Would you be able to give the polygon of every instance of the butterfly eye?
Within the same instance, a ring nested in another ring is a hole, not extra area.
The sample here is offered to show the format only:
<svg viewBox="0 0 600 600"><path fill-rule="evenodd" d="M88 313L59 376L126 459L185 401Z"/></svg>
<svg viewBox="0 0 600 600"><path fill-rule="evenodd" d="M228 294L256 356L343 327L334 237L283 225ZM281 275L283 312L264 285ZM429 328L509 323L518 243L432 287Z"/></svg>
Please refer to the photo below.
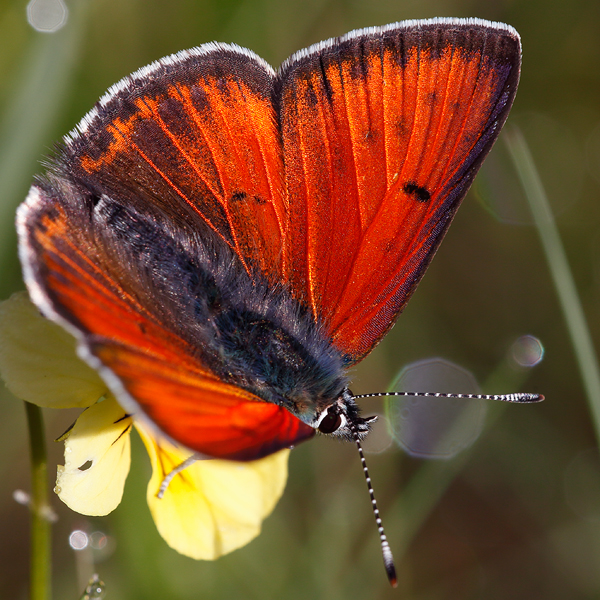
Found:
<svg viewBox="0 0 600 600"><path fill-rule="evenodd" d="M334 432L340 427L342 423L342 419L340 414L334 409L330 407L327 414L321 421L317 429L322 433L329 434Z"/></svg>

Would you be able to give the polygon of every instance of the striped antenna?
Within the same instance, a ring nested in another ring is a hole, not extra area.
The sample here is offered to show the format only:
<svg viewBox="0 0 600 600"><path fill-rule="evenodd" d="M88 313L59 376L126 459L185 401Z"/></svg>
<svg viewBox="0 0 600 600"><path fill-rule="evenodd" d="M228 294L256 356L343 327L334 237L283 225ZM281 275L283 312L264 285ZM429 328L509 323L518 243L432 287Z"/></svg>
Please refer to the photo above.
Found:
<svg viewBox="0 0 600 600"><path fill-rule="evenodd" d="M360 440L356 427L352 420L348 418L348 424L358 449L359 454L369 493L380 539L384 565L389 581L393 587L397 587L397 576L392 553L387 540L378 508ZM391 392L387 393L375 393L359 395L353 395L353 399L394 396L447 398L491 400L515 403L536 403L544 400L544 396L539 394L521 393L502 395L467 394L416 392Z"/></svg>
<svg viewBox="0 0 600 600"><path fill-rule="evenodd" d="M358 449L359 454L369 493L377 527L380 539L384 565L386 573L392 587L397 587L397 576L392 553L387 540L378 508L362 447L357 430L351 419L348 419L348 424Z"/></svg>
<svg viewBox="0 0 600 600"><path fill-rule="evenodd" d="M514 403L537 403L545 400L544 396L540 394L522 393L516 393L504 395L471 394L449 393L417 392L402 392L373 393L353 396L355 398L385 397L390 396L415 397L454 398L452 399L475 399L490 400Z"/></svg>
<svg viewBox="0 0 600 600"><path fill-rule="evenodd" d="M178 474L197 461L203 459L202 455L198 454L193 454L181 463L172 469L163 479L156 494L157 498L162 499L170 483L177 474Z"/></svg>

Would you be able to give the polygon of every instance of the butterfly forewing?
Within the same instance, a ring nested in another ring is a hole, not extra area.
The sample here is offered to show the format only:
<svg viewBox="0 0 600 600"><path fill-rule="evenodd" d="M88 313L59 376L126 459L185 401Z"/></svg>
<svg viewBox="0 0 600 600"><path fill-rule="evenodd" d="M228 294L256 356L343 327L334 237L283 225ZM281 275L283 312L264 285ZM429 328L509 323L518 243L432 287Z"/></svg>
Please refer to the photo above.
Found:
<svg viewBox="0 0 600 600"><path fill-rule="evenodd" d="M286 213L280 139L271 102L272 69L252 52L236 47L208 44L202 47L163 59L123 80L109 92L83 120L62 153L59 163L68 178L82 181L84 185L147 212L167 214L174 225L193 234L200 223L207 224L225 240L244 261L255 265L265 273L280 273L281 241Z"/></svg>
<svg viewBox="0 0 600 600"><path fill-rule="evenodd" d="M445 21L403 24L358 32L299 53L286 62L280 74L281 104L279 111L284 145L286 183L290 207L285 269L294 291L313 307L314 314L325 321L336 346L354 363L364 357L383 337L405 305L433 255L483 159L493 143L510 109L517 87L520 64L520 43L515 30L488 24Z"/></svg>

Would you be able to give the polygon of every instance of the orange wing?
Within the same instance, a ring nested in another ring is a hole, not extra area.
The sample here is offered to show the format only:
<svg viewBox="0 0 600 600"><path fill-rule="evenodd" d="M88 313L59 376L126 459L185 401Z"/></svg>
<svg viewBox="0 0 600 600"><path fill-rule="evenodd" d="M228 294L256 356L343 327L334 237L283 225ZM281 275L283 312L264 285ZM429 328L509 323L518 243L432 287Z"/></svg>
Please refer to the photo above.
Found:
<svg viewBox="0 0 600 600"><path fill-rule="evenodd" d="M238 460L253 460L312 437L314 430L280 406L266 402L238 386L229 384L212 371L188 332L189 322L185 297L178 293L179 304L171 307L166 293L156 305L156 286L146 279L145 265L154 263L156 257L179 259L169 247L167 237L155 240L163 246L147 262L136 260L135 249L115 242L120 234L131 240L131 230L123 234L123 220L119 221L116 214L106 213L117 232L112 232L106 225L96 232L85 201L66 186L61 189L62 197L52 196L51 188L33 187L26 204L19 209L18 223L25 276L32 299L45 315L62 324L79 338L83 357L100 372L125 408L141 417L138 407L165 433L183 445L208 456ZM172 272L177 286L184 278L171 263L156 266L154 274L159 279ZM143 225L134 220L138 237L144 235Z"/></svg>
<svg viewBox="0 0 600 600"><path fill-rule="evenodd" d="M144 347L138 345L130 347L103 344L91 347L91 351L118 377L118 385L122 384L128 394L143 406L145 415L164 432L185 446L208 456L244 461L257 459L310 438L316 431L295 417L286 409L264 401L238 387L224 383L209 372L202 370L202 365L181 361L181 355L168 357L148 355L148 336L144 335ZM163 344L169 340L159 339L157 343Z"/></svg>
<svg viewBox="0 0 600 600"><path fill-rule="evenodd" d="M141 211L166 214L175 226L193 235L206 224L227 242L249 267L250 262L274 280L281 280L281 241L286 215L281 144L271 100L273 69L256 55L245 49L213 43L162 59L142 69L113 86L66 140L66 147L57 162L68 179L79 180L86 189L93 188Z"/></svg>
<svg viewBox="0 0 600 600"><path fill-rule="evenodd" d="M290 209L288 235L285 239L285 272L297 297L309 304L315 314L324 320L336 346L354 362L361 359L381 340L409 299L436 250L472 180L503 125L515 95L520 71L520 44L518 34L508 26L476 20L433 19L355 32L293 55L282 67L278 87L281 91L280 119L284 146L285 174Z"/></svg>

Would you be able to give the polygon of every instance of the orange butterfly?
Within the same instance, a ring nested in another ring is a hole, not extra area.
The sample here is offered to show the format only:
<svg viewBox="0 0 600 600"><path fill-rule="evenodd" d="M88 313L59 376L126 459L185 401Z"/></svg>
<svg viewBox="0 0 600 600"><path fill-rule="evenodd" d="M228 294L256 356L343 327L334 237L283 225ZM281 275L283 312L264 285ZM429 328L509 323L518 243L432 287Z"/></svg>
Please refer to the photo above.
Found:
<svg viewBox="0 0 600 600"><path fill-rule="evenodd" d="M30 297L45 316L61 324L78 338L81 357L98 370L126 410L146 418L174 440L206 456L239 460L257 459L322 432L358 439L368 432L370 419L361 418L348 385L347 369L365 357L393 325L425 271L510 110L518 85L521 53L518 33L507 25L474 19L432 19L359 30L294 53L277 72L248 49L213 43L161 59L115 84L66 138L47 175L37 179L17 216L21 260Z"/></svg>

